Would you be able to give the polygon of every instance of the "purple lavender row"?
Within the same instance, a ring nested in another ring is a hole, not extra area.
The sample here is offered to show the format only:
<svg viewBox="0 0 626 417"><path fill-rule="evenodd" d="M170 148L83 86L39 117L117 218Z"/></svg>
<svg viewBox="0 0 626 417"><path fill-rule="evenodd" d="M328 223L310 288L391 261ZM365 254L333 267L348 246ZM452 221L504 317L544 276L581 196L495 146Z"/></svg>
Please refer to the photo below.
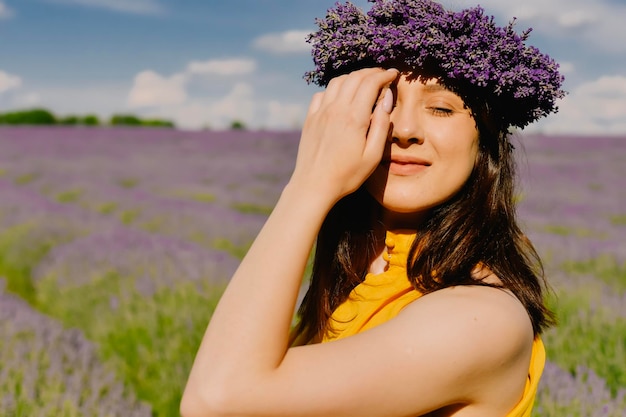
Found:
<svg viewBox="0 0 626 417"><path fill-rule="evenodd" d="M592 315L596 312L604 312L614 319L626 319L626 291L616 291L615 287L606 283L591 275L587 274L575 274L551 267L549 273L551 285L560 291L572 295L582 294L588 301L588 305L584 306L587 312Z"/></svg>
<svg viewBox="0 0 626 417"><path fill-rule="evenodd" d="M626 413L626 388L620 389L616 396L612 396L604 380L597 375L591 370L581 366L577 368L574 375L562 369L548 360L546 364L539 388L534 415L544 417L624 417Z"/></svg>
<svg viewBox="0 0 626 417"><path fill-rule="evenodd" d="M40 266L35 268L34 279L39 280L46 276L55 276L58 285L63 287L84 285L91 279L103 278L109 272L114 272L125 278L129 277L146 294L165 285L171 286L180 281L217 282L227 279L236 268L236 260L223 252L207 249L175 237L194 234L208 242L220 238L235 244L247 244L262 223L262 217L244 215L218 206L214 207L198 203L169 200L155 204L156 197L148 196L148 207L159 206L159 211L151 212L154 217L158 215L163 217L161 230L165 230L170 237L158 234L151 234L125 227L115 218L100 215L75 205L54 202L31 189L0 179L0 188L3 197L0 209L0 233L4 233L12 227L25 226L6 249L19 256L30 253L32 249L50 247L51 251ZM31 263L39 259L30 259Z"/></svg>
<svg viewBox="0 0 626 417"><path fill-rule="evenodd" d="M626 228L626 190L623 186L623 179L626 175L626 137L580 137L528 135L523 138L519 168L522 175L520 212L520 217L529 230L532 239L540 249L559 263L567 259L578 260L593 258L607 254L615 258L618 263L626 263L626 242L623 238Z"/></svg>
<svg viewBox="0 0 626 417"><path fill-rule="evenodd" d="M297 143L297 135L286 133L213 132L206 134L119 129L64 129L10 128L0 130L0 146L4 156L0 164L5 178L37 194L44 194L49 200L70 198L76 207L97 214L103 213L138 228L201 242L210 246L217 240L228 240L235 246L246 246L255 235L264 221L262 217L242 213L231 207L245 205L266 214L276 200L293 164Z"/></svg>
<svg viewBox="0 0 626 417"><path fill-rule="evenodd" d="M83 333L76 329L65 329L56 321L31 309L28 304L0 288L0 415L17 415L33 417L55 417L61 415L92 417L150 417L152 413L150 406L137 400L99 360L96 354L95 346L84 337Z"/></svg>
<svg viewBox="0 0 626 417"><path fill-rule="evenodd" d="M182 282L194 282L198 284L219 284L227 281L237 266L238 260L224 252L208 249L199 245L172 237L163 236L121 227L111 229L80 238L67 243L55 246L45 257L34 271L33 278L35 283L47 278L53 279L58 288L73 288L87 285L94 280L101 279L112 273L123 278L128 285L133 285L142 295L150 297L156 290L165 287L171 288Z"/></svg>
<svg viewBox="0 0 626 417"><path fill-rule="evenodd" d="M139 185L143 190L166 192L184 185L213 189L212 185L217 185L223 189L245 189L252 190L256 187L273 187L275 192L280 190L292 167L297 146L297 134L274 132L222 132L196 133L190 132L111 129L71 129L5 128L0 130L0 145L5 156L2 167L11 178L28 186L50 188L62 191L68 184L60 180L71 179L70 184L80 185L82 177L84 184ZM261 192L257 197L262 197L266 193Z"/></svg>

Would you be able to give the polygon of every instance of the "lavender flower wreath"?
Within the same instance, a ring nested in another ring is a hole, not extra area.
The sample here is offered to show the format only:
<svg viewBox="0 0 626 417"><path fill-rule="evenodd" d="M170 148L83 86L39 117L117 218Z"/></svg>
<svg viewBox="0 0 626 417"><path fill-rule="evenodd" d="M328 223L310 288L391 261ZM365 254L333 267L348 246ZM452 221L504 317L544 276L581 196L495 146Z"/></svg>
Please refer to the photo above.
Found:
<svg viewBox="0 0 626 417"><path fill-rule="evenodd" d="M307 82L325 86L336 76L368 66L397 67L401 69L417 70L436 76L440 82L456 91L469 103L485 103L501 128L515 126L521 128L559 109L554 103L566 93L560 88L564 79L558 72L559 65L551 58L532 46L525 45L531 28L518 35L514 30L515 18L505 27L497 27L492 16L486 16L480 5L457 12L448 11L439 4L430 0L368 0L374 4L366 14L350 2L340 3L329 9L325 18L316 20L319 30L309 35L307 40L312 46L312 53L315 69L306 73L304 77Z"/></svg>

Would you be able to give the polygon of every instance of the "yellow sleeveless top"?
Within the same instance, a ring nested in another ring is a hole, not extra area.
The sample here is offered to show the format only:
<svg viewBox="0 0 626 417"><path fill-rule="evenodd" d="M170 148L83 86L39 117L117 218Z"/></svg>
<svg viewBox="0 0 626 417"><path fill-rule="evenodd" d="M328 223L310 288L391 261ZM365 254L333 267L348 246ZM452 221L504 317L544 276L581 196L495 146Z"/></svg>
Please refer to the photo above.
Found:
<svg viewBox="0 0 626 417"><path fill-rule="evenodd" d="M347 301L340 305L331 316L333 333L324 337L323 342L344 338L366 330L388 321L394 317L407 305L422 295L414 289L408 280L406 270L408 252L415 236L413 233L387 232L386 240L388 268L383 274L368 274L363 282L353 289ZM504 417L530 417L538 386L545 362L545 350L541 339L537 337L533 344L528 376L524 392L520 402Z"/></svg>

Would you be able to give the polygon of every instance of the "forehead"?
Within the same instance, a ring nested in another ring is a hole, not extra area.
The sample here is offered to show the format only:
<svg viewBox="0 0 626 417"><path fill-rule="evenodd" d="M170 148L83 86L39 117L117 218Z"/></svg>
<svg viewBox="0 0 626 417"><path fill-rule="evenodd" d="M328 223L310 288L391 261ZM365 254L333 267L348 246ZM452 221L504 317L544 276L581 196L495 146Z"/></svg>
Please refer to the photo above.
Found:
<svg viewBox="0 0 626 417"><path fill-rule="evenodd" d="M396 83L401 86L405 85L411 88L411 90L416 89L424 93L447 93L452 94L460 98L459 95L444 84L440 82L438 78L434 77L427 77L413 73L402 73Z"/></svg>

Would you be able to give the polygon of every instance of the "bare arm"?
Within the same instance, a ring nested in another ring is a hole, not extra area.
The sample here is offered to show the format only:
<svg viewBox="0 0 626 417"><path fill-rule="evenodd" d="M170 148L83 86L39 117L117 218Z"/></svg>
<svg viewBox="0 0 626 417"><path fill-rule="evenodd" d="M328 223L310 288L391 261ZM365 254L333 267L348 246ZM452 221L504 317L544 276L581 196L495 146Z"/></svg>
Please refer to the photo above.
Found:
<svg viewBox="0 0 626 417"><path fill-rule="evenodd" d="M194 394L206 387L213 393L225 384L243 384L277 368L283 359L288 347L288 332L305 263L322 221L334 203L360 186L380 161L389 128L389 114L379 105L373 114L371 110L383 88L397 77L395 70L367 69L332 81L325 93L317 93L312 100L303 131L295 171L272 213L233 277L212 318L202 342L191 373L183 402L183 410L193 410L198 399Z"/></svg>

